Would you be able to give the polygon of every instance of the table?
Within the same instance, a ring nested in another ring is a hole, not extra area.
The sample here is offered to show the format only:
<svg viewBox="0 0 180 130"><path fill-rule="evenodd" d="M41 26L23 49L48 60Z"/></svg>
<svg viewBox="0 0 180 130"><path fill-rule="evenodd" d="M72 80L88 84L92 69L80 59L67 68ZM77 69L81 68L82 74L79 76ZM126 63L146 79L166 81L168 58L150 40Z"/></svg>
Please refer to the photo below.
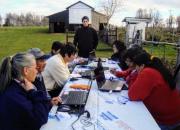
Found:
<svg viewBox="0 0 180 130"><path fill-rule="evenodd" d="M95 79L92 83L92 85L85 108L87 110L90 112L91 118L86 122L90 122L88 124L84 124L84 122L82 122L84 117L80 117L80 118L77 122L73 124L73 127L77 130L132 130L160 130L159 126L157 124L143 103L144 102L138 101L129 101L128 98L127 90L124 90L120 92L114 92L112 93L98 91L97 85ZM53 106L49 114L49 116L47 124L43 125L40 130L73 130L72 127L72 123L78 118L77 115L72 115L64 114L66 115L59 114L59 116L56 115L56 112L57 106ZM89 84L89 79L80 79L76 81L68 81L65 85L63 89L63 92L74 90L68 87L72 84L75 83ZM103 66L107 66L111 68L119 68L118 65L113 62L107 60L107 61L103 63ZM76 67L73 72L74 73L78 72L79 67ZM108 74L108 72L104 74L107 78L112 75ZM89 65L92 66L96 66L97 63L94 62ZM84 69L80 69L81 72Z"/></svg>

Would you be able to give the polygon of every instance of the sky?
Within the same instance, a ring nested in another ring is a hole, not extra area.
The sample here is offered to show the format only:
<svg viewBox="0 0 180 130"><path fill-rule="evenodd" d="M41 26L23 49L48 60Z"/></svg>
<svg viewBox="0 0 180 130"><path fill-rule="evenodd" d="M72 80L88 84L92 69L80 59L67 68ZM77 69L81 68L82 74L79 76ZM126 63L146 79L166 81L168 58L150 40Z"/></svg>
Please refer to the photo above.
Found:
<svg viewBox="0 0 180 130"><path fill-rule="evenodd" d="M10 13L9 12L18 14L30 12L39 15L47 16L64 10L69 6L80 0L42 0L43 1L35 0L0 0L0 15L4 18L6 13ZM176 16L180 16L180 0L123 0L123 4L120 10L117 11L114 15L110 21L111 24L118 25L118 26L123 25L122 20L126 17L133 17L136 15L136 11L140 8L146 9L149 10L150 8L155 10L159 10L161 18L166 19L171 14L176 17ZM101 4L100 4L102 0L81 0L83 2L95 8L96 11L101 12L102 12Z"/></svg>

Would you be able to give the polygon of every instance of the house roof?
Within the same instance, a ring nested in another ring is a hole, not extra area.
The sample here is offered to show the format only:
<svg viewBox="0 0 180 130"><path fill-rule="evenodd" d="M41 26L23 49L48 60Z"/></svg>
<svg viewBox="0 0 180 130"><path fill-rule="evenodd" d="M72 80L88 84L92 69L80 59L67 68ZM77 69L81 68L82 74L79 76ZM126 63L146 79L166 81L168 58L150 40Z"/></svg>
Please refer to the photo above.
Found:
<svg viewBox="0 0 180 130"><path fill-rule="evenodd" d="M66 10L52 14L48 16L45 17L52 17L60 15L65 12L71 7L77 4L77 3L81 3L93 9L92 10L92 11L102 16L106 17L106 15L101 13L94 10L94 8L81 1L79 1L67 7Z"/></svg>
<svg viewBox="0 0 180 130"><path fill-rule="evenodd" d="M145 22L150 23L151 21L151 19L149 18L143 18L129 17L125 17L122 22L126 22L133 23Z"/></svg>
<svg viewBox="0 0 180 130"><path fill-rule="evenodd" d="M91 6L81 1L79 1L67 7L66 9L68 9L73 6L79 3L81 3L89 7L93 10L95 9Z"/></svg>
<svg viewBox="0 0 180 130"><path fill-rule="evenodd" d="M59 15L62 13L66 12L68 10L63 10L63 11L52 14L48 16L45 17L49 17Z"/></svg>
<svg viewBox="0 0 180 130"><path fill-rule="evenodd" d="M92 12L94 12L105 17L107 17L105 14L95 11Z"/></svg>

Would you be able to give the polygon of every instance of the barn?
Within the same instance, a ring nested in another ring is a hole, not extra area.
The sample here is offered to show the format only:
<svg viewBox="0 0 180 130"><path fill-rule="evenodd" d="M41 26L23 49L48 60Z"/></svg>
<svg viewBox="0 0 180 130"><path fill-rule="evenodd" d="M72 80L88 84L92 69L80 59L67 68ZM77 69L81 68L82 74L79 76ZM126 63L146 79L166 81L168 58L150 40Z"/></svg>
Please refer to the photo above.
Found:
<svg viewBox="0 0 180 130"><path fill-rule="evenodd" d="M98 31L102 30L105 28L103 27L107 25L107 17L103 14L96 11L95 10L94 8L81 1L79 1L75 3L66 8L67 9L61 12L56 13L49 16L48 15L49 21L49 32L54 33L56 33L65 32L67 28L70 31L74 31L81 26L82 23L81 18L84 16L88 16L89 18L90 26L91 26Z"/></svg>

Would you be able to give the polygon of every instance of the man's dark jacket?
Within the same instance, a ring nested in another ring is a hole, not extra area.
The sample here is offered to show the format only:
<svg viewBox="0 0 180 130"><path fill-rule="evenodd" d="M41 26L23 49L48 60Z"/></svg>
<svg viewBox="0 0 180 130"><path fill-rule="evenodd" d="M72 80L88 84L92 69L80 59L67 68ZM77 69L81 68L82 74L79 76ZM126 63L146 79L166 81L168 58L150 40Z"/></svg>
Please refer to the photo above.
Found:
<svg viewBox="0 0 180 130"><path fill-rule="evenodd" d="M98 44L98 38L96 30L90 27L81 27L83 28L79 28L76 32L75 36L74 37L74 44L78 49L78 55L81 57L87 58L89 57L91 52L94 51L95 51L96 48Z"/></svg>

